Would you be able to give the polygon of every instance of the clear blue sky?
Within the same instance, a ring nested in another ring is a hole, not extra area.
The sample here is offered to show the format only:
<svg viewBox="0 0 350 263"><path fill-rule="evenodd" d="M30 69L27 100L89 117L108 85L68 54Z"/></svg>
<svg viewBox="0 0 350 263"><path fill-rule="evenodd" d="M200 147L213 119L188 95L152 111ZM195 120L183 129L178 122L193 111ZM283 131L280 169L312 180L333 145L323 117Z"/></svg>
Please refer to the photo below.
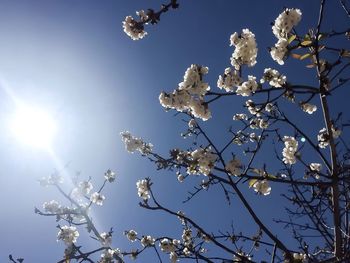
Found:
<svg viewBox="0 0 350 263"><path fill-rule="evenodd" d="M303 11L302 21L297 28L297 32L306 32L306 28L316 26L319 3L317 0L299 1L258 0L234 1L225 0L215 1L179 1L180 9L169 12L162 17L159 25L147 27L148 35L141 41L132 41L124 34L121 24L126 15L134 15L136 10L151 8L158 9L162 1L110 0L101 1L93 0L36 0L24 1L0 0L0 87L6 87L25 102L42 107L53 113L60 129L53 145L55 152L62 163L70 163L68 173L73 174L80 170L83 176L91 176L96 186L103 181L103 174L109 167L118 173L117 182L108 186L105 191L106 199L105 205L94 210L94 218L101 232L113 227L115 231L113 245L122 248L133 247L122 234L124 230L134 229L143 234L162 235L169 233L181 238L181 229L176 219L139 208L135 184L138 179L151 176L160 200L175 210L179 210L188 190L203 178L198 177L179 185L174 173L155 170L153 165L136 154L131 155L125 151L119 136L120 131L127 130L153 143L156 151L167 155L169 148L189 146L191 142L183 140L180 135L187 127L180 117L173 117L175 111L166 113L159 103L158 96L161 91L172 91L182 79L185 69L193 63L209 66L208 82L217 92L216 79L230 63L229 59L233 50L229 45L229 37L233 32L248 28L255 33L259 49L257 65L248 72L260 77L265 67L279 68L293 82L315 84L314 74L302 67L296 68L297 62L290 60L282 68L270 58L267 48L277 42L271 31L271 24L285 6L299 8ZM56 242L57 224L53 218L42 217L34 214L34 206L40 207L44 201L61 198L53 188L41 188L36 180L53 172L56 165L49 153L19 144L8 131L5 120L13 110L14 105L4 88L0 88L0 183L1 187L0 218L0 262L6 262L8 254L24 257L26 262L54 262L61 258L64 246ZM198 197L183 208L187 213L202 221L210 230L229 229L232 219L237 229L255 232L256 228L246 229L247 215L236 201L229 207L225 202L222 192L216 189ZM245 100L241 98L232 98L213 104L213 119L204 124L211 136L220 144L228 138L227 129L232 124L232 114L242 111L241 106ZM284 202L270 202L279 198L279 189L273 189L271 195L265 198L257 197L250 190L249 199L265 221L270 222L272 215L277 216L276 210L282 208ZM325 18L327 30L344 28L349 25L346 16L337 1L330 0ZM83 236L79 240L81 245L92 248L96 242ZM146 254L137 262L151 262L155 254ZM311 120L320 121L320 112L308 120L300 120L302 125ZM261 162L271 162L274 154L267 153ZM338 110L347 109L339 103Z"/></svg>

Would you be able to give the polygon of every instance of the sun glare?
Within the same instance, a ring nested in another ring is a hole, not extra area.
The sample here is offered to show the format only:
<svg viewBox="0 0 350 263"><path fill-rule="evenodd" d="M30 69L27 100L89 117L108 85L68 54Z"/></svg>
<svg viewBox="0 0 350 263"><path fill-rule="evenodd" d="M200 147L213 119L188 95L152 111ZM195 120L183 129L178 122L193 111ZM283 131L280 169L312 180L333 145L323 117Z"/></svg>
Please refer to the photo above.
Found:
<svg viewBox="0 0 350 263"><path fill-rule="evenodd" d="M56 125L52 117L44 110L33 107L25 106L20 106L14 114L10 123L11 132L20 142L37 148L45 149L49 150L53 140L56 130Z"/></svg>

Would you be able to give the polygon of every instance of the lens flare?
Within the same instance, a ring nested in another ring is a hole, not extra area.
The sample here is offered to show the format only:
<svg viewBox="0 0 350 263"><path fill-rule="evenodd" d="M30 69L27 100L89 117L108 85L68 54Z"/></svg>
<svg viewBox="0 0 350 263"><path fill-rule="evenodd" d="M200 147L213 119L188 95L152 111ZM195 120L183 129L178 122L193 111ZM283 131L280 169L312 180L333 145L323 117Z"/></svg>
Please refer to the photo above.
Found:
<svg viewBox="0 0 350 263"><path fill-rule="evenodd" d="M47 111L38 108L27 106L21 105L14 114L11 121L10 126L12 134L17 138L20 142L33 147L45 149L49 149L53 141L56 131L56 125L54 120Z"/></svg>

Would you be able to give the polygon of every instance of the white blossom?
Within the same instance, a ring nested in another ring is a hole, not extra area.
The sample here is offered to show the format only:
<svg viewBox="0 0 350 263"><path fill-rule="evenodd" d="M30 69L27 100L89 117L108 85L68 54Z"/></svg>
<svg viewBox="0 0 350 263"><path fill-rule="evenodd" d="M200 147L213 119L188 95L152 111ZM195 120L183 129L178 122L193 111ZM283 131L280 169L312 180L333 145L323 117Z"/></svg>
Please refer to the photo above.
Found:
<svg viewBox="0 0 350 263"><path fill-rule="evenodd" d="M192 98L190 101L189 108L194 117L202 119L204 121L205 121L211 118L211 112L208 107L208 106L203 100L199 100Z"/></svg>
<svg viewBox="0 0 350 263"><path fill-rule="evenodd" d="M254 118L250 120L250 128L253 129L265 129L269 126L268 122L260 118Z"/></svg>
<svg viewBox="0 0 350 263"><path fill-rule="evenodd" d="M277 70L269 68L265 68L263 77L262 78L260 81L260 83L268 82L272 87L276 87L277 88L281 87L286 84L286 76L283 75L278 72Z"/></svg>
<svg viewBox="0 0 350 263"><path fill-rule="evenodd" d="M245 96L249 96L257 90L258 86L257 82L256 81L256 77L249 75L248 76L248 80L244 82L239 86L238 87L236 91L237 95Z"/></svg>
<svg viewBox="0 0 350 263"><path fill-rule="evenodd" d="M183 230L182 239L185 246L187 246L191 244L192 242L192 230L188 228L187 228Z"/></svg>
<svg viewBox="0 0 350 263"><path fill-rule="evenodd" d="M136 21L132 16L126 16L125 20L122 22L124 31L132 40L139 40L143 38L147 33L144 29L143 23L141 22ZM143 15L145 13L138 13Z"/></svg>
<svg viewBox="0 0 350 263"><path fill-rule="evenodd" d="M104 178L110 182L110 183L114 181L115 181L116 175L116 173L109 169L104 173Z"/></svg>
<svg viewBox="0 0 350 263"><path fill-rule="evenodd" d="M101 239L100 240L102 245L106 247L112 246L111 245L112 241L112 237L111 233L104 232L100 234Z"/></svg>
<svg viewBox="0 0 350 263"><path fill-rule="evenodd" d="M298 143L296 139L294 137L290 136L284 136L283 140L285 145L285 146L282 153L283 155L283 162L286 164L291 164L291 165L296 163L296 159L295 154L297 151Z"/></svg>
<svg viewBox="0 0 350 263"><path fill-rule="evenodd" d="M177 88L171 93L162 92L159 96L160 103L164 108L169 109L174 109L180 112L187 111L195 117L203 120L207 120L211 117L211 113L207 105L204 100L204 96L210 89L208 83L202 81L204 75L208 73L208 69L209 68L193 64L187 69L185 73L183 82L179 83Z"/></svg>
<svg viewBox="0 0 350 263"><path fill-rule="evenodd" d="M250 141L253 142L254 142L259 140L261 136L258 136L254 133L250 133L249 136Z"/></svg>
<svg viewBox="0 0 350 263"><path fill-rule="evenodd" d="M143 247L154 246L155 240L154 238L149 235L147 236L143 236L141 240L141 243Z"/></svg>
<svg viewBox="0 0 350 263"><path fill-rule="evenodd" d="M120 133L120 134L125 145L126 150L130 153L135 153L133 152L138 151L143 155L147 155L152 152L152 147L154 146L150 143L146 143L140 138L134 137L131 133L127 131L124 131Z"/></svg>
<svg viewBox="0 0 350 263"><path fill-rule="evenodd" d="M269 182L265 179L263 180L257 180L253 185L254 190L258 193L267 196L265 195L269 195L271 191L271 187L269 186Z"/></svg>
<svg viewBox="0 0 350 263"><path fill-rule="evenodd" d="M240 76L239 77L239 72L230 68L226 68L223 75L220 75L218 81L217 80L217 85L220 89L224 89L227 92L233 92L242 82L242 80Z"/></svg>
<svg viewBox="0 0 350 263"><path fill-rule="evenodd" d="M279 39L283 38L284 39L288 39L288 35L295 26L300 22L302 13L299 9L291 8L286 8L276 19L273 26L272 25L272 30L275 36Z"/></svg>
<svg viewBox="0 0 350 263"><path fill-rule="evenodd" d="M113 263L114 255L118 255L116 256L120 257L122 256L119 249L106 249L101 255L101 261L100 259L99 263Z"/></svg>
<svg viewBox="0 0 350 263"><path fill-rule="evenodd" d="M79 233L74 226L61 226L57 236L57 240L61 240L68 246L76 242L78 237L79 237Z"/></svg>
<svg viewBox="0 0 350 263"><path fill-rule="evenodd" d="M236 114L233 116L233 120L247 120L247 115L243 113L239 113L241 114Z"/></svg>
<svg viewBox="0 0 350 263"><path fill-rule="evenodd" d="M271 103L267 103L265 107L265 111L270 112L272 112L275 108L275 106Z"/></svg>
<svg viewBox="0 0 350 263"><path fill-rule="evenodd" d="M90 200L91 202L97 204L95 205L99 205L102 206L105 199L105 196L97 192L95 192L91 195Z"/></svg>
<svg viewBox="0 0 350 263"><path fill-rule="evenodd" d="M202 81L202 77L206 74L208 74L208 67L201 66L193 64L186 70L183 80L183 82L179 83L179 87L178 88L182 90L186 90L192 95L196 95L201 96L205 95L210 88L208 84L208 83Z"/></svg>
<svg viewBox="0 0 350 263"><path fill-rule="evenodd" d="M184 252L182 253L186 256L190 256L191 254L191 252L189 248L187 247L185 247L182 252Z"/></svg>
<svg viewBox="0 0 350 263"><path fill-rule="evenodd" d="M255 103L251 100L247 100L245 103L245 105L250 113L250 114L255 115L258 117L261 115L260 110L262 110L258 107L256 107Z"/></svg>
<svg viewBox="0 0 350 263"><path fill-rule="evenodd" d="M319 132L318 137L317 135L318 143L319 147L322 148L326 148L329 144L329 136L327 132L326 128L322 128Z"/></svg>
<svg viewBox="0 0 350 263"><path fill-rule="evenodd" d="M241 171L242 167L240 160L239 160L236 158L235 158L231 160L226 164L225 169L227 171L232 175L236 176L240 176L241 175Z"/></svg>
<svg viewBox="0 0 350 263"><path fill-rule="evenodd" d="M188 167L187 172L190 174L203 174L207 176L211 171L217 159L217 157L215 154L211 153L211 149L209 146L206 150L201 148L197 149L192 152L191 153L191 157L195 164L196 165L190 166Z"/></svg>
<svg viewBox="0 0 350 263"><path fill-rule="evenodd" d="M150 197L148 182L148 180L144 179L142 180L138 180L136 184L138 192L138 196L145 200L148 200Z"/></svg>
<svg viewBox="0 0 350 263"><path fill-rule="evenodd" d="M170 240L166 238L164 238L160 241L159 245L162 251L164 252L171 253L169 252L174 252L176 247L173 241Z"/></svg>
<svg viewBox="0 0 350 263"><path fill-rule="evenodd" d="M64 181L62 176L58 174L55 173L47 177L43 177L39 179L38 180L41 186L47 187L47 186L51 185L62 184L63 182Z"/></svg>
<svg viewBox="0 0 350 263"><path fill-rule="evenodd" d="M317 106L309 103L303 103L300 105L303 111L309 113L307 114L312 114L317 110Z"/></svg>
<svg viewBox="0 0 350 263"><path fill-rule="evenodd" d="M185 217L185 213L182 211L178 211L177 214L178 216L177 217L180 221L182 225L186 225L186 219L183 217Z"/></svg>
<svg viewBox="0 0 350 263"><path fill-rule="evenodd" d="M135 242L137 239L137 232L134 230L128 230L130 231L126 231L125 233L127 237L131 242Z"/></svg>
<svg viewBox="0 0 350 263"><path fill-rule="evenodd" d="M311 163L309 166L311 170L311 171L320 172L322 168L322 165L319 163Z"/></svg>
<svg viewBox="0 0 350 263"><path fill-rule="evenodd" d="M236 70L239 70L242 65L246 65L250 67L254 66L256 64L257 50L258 52L255 36L249 29L243 29L241 35L236 32L230 36L230 45L235 47L235 49L231 57L231 62L232 66L234 66Z"/></svg>
<svg viewBox="0 0 350 263"><path fill-rule="evenodd" d="M334 139L336 139L340 136L342 132L341 129L339 129L335 127L332 125L331 130L332 128L332 134Z"/></svg>
<svg viewBox="0 0 350 263"><path fill-rule="evenodd" d="M146 22L147 21L149 17L148 16L144 10L139 10L141 11L136 11L136 13L139 17L142 22Z"/></svg>
<svg viewBox="0 0 350 263"><path fill-rule="evenodd" d="M282 65L284 64L284 60L287 55L288 49L287 50L288 42L286 39L279 39L275 46L271 48L270 53L271 56L273 60L277 62L278 64Z"/></svg>
<svg viewBox="0 0 350 263"><path fill-rule="evenodd" d="M46 202L43 204L43 208L46 212L54 214L59 213L61 210L61 206L57 201L53 200L52 200L48 202Z"/></svg>
<svg viewBox="0 0 350 263"><path fill-rule="evenodd" d="M293 253L293 258L299 262L303 263L307 263L308 262L307 257L307 255L303 253Z"/></svg>
<svg viewBox="0 0 350 263"><path fill-rule="evenodd" d="M89 194L92 189L93 189L93 184L92 186L91 182L87 181L82 181L78 183L78 188L81 194L85 195Z"/></svg>
<svg viewBox="0 0 350 263"><path fill-rule="evenodd" d="M318 137L317 135L318 140L318 144L320 148L326 148L329 144L329 135L326 129L327 128L322 128L319 132ZM332 128L332 133L333 139L337 139L340 135L342 131L340 129L336 128L332 125L331 130Z"/></svg>

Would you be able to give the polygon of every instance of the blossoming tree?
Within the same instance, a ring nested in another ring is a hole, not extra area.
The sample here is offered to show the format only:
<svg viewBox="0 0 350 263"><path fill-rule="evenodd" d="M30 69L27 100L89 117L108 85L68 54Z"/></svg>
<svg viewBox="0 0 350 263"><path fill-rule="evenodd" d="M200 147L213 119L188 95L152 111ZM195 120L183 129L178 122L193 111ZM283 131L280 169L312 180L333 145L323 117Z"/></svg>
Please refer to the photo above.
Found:
<svg viewBox="0 0 350 263"><path fill-rule="evenodd" d="M349 43L350 29L345 25L342 31L324 32L323 27L323 18L326 11L326 0L321 0L317 25L307 32L297 33L297 25L302 22L302 10L286 7L277 17L272 26L272 34L276 39L276 44L269 49L272 59L281 66L287 59L311 62L306 66L311 69L318 82L316 86L303 85L302 80L289 80L287 75L268 67L257 77L248 72L257 62L258 48L254 33L248 29L239 30L230 36L230 44L233 48L230 64L218 78L215 88L204 80L209 71L208 67L195 64L189 65L176 88L159 93L159 100L164 109L178 112L187 122L186 132L181 135L190 139L188 149L171 149L166 157L156 152L153 145L127 131L120 133L128 153L138 152L156 165L157 170L168 170L176 175L180 183L190 177L199 178L199 182L188 194L186 202L191 202L194 197L213 188L223 189L223 199L228 202L232 199L239 200L250 216L257 231L255 235L244 234L245 228L238 232L231 229L215 233L203 227L201 222L186 215L186 211L175 211L162 204L151 187L158 182L150 178L141 178L136 183L137 194L140 198L140 206L145 209L161 211L177 218L183 231L181 236L156 236L139 233L133 229L125 231L125 235L132 243L133 249L120 249L111 246L113 231L100 233L88 211L95 205L102 206L105 198L102 192L106 185L115 181L115 172L106 170L104 183L94 192L91 179L83 180L77 177L71 190L66 191L62 188L60 174L41 179L40 184L54 186L72 205L64 206L56 201L45 202L42 209L35 209L39 215L52 216L59 222L57 238L66 245L62 262L95 262L96 255L100 255L98 262L124 262L127 254L133 258L140 257L146 249L155 250L155 262L191 260L200 262L350 262L350 231L349 218L350 204L349 187L350 149L347 129L350 125L342 113L333 111L328 97L335 93L341 93L350 79L348 74L350 51L341 46L333 46L334 39L341 39L340 43ZM205 130L202 123L211 121L213 115L210 106L224 98L247 97L241 111L233 114L233 120L238 122L239 130L230 129L231 138L223 145L218 145ZM291 230L292 236L287 238L274 227L268 225L254 209L246 195L246 190L256 192L256 198L266 198L275 188L282 188L286 190L282 197L288 202L285 213L288 219L275 219L276 223ZM127 15L123 24L124 31L133 40L140 40L147 35L145 28L149 23L154 24L158 23L162 14L179 7L177 0L172 0L169 4L163 5L159 11L137 11L137 19ZM303 129L302 121L293 121L291 107L302 109L306 118L318 111L322 112L323 123L316 127L318 135ZM86 252L80 244L78 228L86 227L93 239L99 240L101 245L94 250ZM266 146L274 157L273 163L261 165L258 160ZM350 18L350 13L344 1L335 1L331 4L340 4ZM266 253L256 257L257 247ZM296 246L290 246L289 238L296 240ZM233 147L242 149L240 153L233 154ZM12 262L21 262L10 256Z"/></svg>

